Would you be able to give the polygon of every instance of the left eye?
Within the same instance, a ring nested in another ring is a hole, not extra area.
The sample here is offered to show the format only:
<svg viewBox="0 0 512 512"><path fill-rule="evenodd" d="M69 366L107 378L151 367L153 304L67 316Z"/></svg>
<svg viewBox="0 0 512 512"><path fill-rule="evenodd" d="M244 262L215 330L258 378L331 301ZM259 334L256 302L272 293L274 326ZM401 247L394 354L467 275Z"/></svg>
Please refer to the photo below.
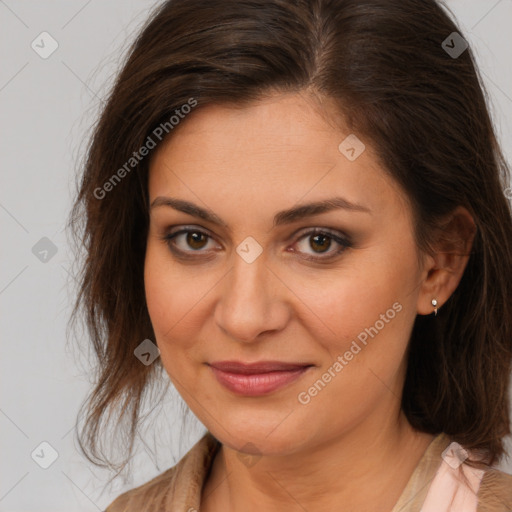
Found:
<svg viewBox="0 0 512 512"><path fill-rule="evenodd" d="M306 252L305 249L311 249L314 254L330 254L327 256L311 256L307 256L306 259L314 260L329 259L343 252L346 248L351 247L350 241L342 235L338 235L322 229L317 228L302 235L296 245L301 245L302 243L303 249L299 252ZM332 241L338 246L336 250L328 251L333 247Z"/></svg>
<svg viewBox="0 0 512 512"><path fill-rule="evenodd" d="M292 249L291 252L299 252L308 254L307 249L314 251L304 258L310 260L320 260L329 259L343 252L346 248L351 247L351 243L344 235L332 233L324 229L317 228L304 233L293 246L302 246L301 250ZM208 252L201 250L207 248L208 242L214 240L211 236L201 230L193 229L183 229L176 232L165 235L163 239L173 253L180 254L189 255L194 252ZM328 254L328 256L316 256L313 254ZM335 250L331 250L335 245L339 246ZM182 245L180 248L180 241Z"/></svg>

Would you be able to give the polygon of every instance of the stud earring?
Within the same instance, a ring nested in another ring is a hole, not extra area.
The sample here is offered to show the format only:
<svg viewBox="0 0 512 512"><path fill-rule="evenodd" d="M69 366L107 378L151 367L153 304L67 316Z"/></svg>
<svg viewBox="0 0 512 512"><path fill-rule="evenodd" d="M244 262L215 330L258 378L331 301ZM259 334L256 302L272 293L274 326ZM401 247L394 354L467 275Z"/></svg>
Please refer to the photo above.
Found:
<svg viewBox="0 0 512 512"><path fill-rule="evenodd" d="M434 313L436 317L437 315L437 301L436 299L432 299L431 303L434 308Z"/></svg>

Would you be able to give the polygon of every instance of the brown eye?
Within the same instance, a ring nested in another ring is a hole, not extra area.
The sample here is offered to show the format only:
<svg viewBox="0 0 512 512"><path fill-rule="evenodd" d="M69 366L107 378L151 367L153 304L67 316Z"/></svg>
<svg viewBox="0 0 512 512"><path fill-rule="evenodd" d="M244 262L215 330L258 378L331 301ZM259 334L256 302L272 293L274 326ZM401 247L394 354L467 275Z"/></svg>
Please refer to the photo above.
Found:
<svg viewBox="0 0 512 512"><path fill-rule="evenodd" d="M331 244L331 237L321 234L319 234L309 238L310 242L310 246L314 251L319 252L324 252L328 250Z"/></svg>
<svg viewBox="0 0 512 512"><path fill-rule="evenodd" d="M329 260L337 256L352 245L348 237L342 234L332 233L324 229L316 228L305 233L300 237L298 242L295 245L300 249L293 251L306 254L305 259L313 261ZM315 256L315 254L326 254L326 256ZM329 250L334 247L335 250Z"/></svg>
<svg viewBox="0 0 512 512"><path fill-rule="evenodd" d="M207 242L207 235L201 232L190 231L185 234L187 235L185 239L187 245L192 248L196 250L201 249L205 246L205 242Z"/></svg>
<svg viewBox="0 0 512 512"><path fill-rule="evenodd" d="M186 256L191 255L195 252L200 254L209 252L208 243L213 240L211 236L204 232L197 229L183 229L166 234L162 239L168 246L171 251L176 254Z"/></svg>

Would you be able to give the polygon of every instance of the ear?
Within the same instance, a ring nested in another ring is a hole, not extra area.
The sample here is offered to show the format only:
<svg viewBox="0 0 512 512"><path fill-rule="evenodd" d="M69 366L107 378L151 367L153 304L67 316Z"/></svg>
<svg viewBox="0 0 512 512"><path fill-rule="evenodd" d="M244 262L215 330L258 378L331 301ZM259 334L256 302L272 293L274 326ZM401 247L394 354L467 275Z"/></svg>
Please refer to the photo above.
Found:
<svg viewBox="0 0 512 512"><path fill-rule="evenodd" d="M476 231L476 226L472 217L466 208L459 206L440 224L437 237L433 244L434 253L425 256L417 308L418 314L427 315L434 312L433 299L437 300L438 309L446 302L458 286L468 262Z"/></svg>

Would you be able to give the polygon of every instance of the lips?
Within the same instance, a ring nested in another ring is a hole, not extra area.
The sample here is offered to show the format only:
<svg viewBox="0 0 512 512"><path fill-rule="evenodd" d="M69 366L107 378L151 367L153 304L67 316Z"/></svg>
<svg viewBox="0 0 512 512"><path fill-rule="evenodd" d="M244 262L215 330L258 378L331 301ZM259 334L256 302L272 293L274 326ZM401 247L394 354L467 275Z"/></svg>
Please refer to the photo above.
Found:
<svg viewBox="0 0 512 512"><path fill-rule="evenodd" d="M299 370L311 365L310 364L292 363L288 363L277 361L266 361L251 363L245 363L237 361L222 361L220 362L215 362L210 364L212 367L226 372L246 375L250 375L282 371L290 371Z"/></svg>
<svg viewBox="0 0 512 512"><path fill-rule="evenodd" d="M277 361L265 361L253 363L244 363L237 361L222 361L209 364L218 382L230 391L238 395L253 396L258 396L266 394L276 390L298 379L313 365L309 364L295 363L288 363Z"/></svg>

